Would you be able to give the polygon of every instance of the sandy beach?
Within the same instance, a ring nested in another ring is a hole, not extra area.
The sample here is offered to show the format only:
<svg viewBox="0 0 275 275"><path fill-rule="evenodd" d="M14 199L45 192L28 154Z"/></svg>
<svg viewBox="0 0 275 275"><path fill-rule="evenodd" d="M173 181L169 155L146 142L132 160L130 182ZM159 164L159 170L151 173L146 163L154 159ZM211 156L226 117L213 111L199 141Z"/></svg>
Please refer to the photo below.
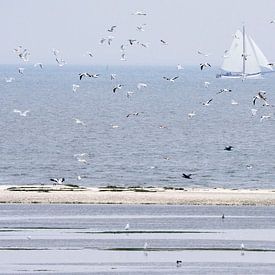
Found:
<svg viewBox="0 0 275 275"><path fill-rule="evenodd" d="M190 205L275 205L275 190L271 189L243 189L203 188L176 188L170 189L149 187L151 188L133 187L126 188L113 186L93 188L89 188L65 185L56 186L48 185L28 185L24 186L0 186L0 203L67 203L75 204L79 203L88 204L170 204L179 205L183 204Z"/></svg>

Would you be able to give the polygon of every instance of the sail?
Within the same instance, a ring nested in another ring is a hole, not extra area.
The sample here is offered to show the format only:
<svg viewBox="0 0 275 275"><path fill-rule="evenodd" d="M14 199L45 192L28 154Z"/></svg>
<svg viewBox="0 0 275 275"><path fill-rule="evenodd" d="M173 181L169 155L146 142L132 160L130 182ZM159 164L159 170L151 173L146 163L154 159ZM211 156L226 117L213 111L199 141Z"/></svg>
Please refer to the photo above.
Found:
<svg viewBox="0 0 275 275"><path fill-rule="evenodd" d="M226 54L224 58L224 61L221 67L224 71L238 73L242 72L243 68L242 54L243 52L243 36L241 31L237 30L234 36L234 38L230 48Z"/></svg>
<svg viewBox="0 0 275 275"><path fill-rule="evenodd" d="M244 26L243 29L243 33L239 30L236 31L233 41L230 48L224 57L224 60L221 69L227 73L220 76L235 77L240 76L244 77L247 76L260 75L261 71L261 68L266 68L272 71L272 67L269 65L267 60L263 53L256 44L252 38L245 33Z"/></svg>
<svg viewBox="0 0 275 275"><path fill-rule="evenodd" d="M267 59L263 53L260 49L256 44L254 40L249 36L249 40L250 40L255 52L256 58L257 56L258 63L261 67L266 68L270 70L273 70L271 66L267 64L269 63Z"/></svg>

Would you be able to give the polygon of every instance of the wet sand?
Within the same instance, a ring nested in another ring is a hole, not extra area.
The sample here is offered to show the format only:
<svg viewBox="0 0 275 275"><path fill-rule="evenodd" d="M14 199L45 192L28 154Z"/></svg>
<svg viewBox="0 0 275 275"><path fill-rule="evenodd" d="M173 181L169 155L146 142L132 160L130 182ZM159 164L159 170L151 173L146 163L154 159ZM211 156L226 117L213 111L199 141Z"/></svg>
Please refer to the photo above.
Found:
<svg viewBox="0 0 275 275"><path fill-rule="evenodd" d="M114 186L93 188L88 188L69 185L60 185L56 186L50 185L28 185L24 186L0 186L0 203L66 203L101 204L170 204L179 205L183 204L190 205L275 205L275 189L238 189L208 188L175 188L171 189L163 188L153 188L131 187L127 188Z"/></svg>

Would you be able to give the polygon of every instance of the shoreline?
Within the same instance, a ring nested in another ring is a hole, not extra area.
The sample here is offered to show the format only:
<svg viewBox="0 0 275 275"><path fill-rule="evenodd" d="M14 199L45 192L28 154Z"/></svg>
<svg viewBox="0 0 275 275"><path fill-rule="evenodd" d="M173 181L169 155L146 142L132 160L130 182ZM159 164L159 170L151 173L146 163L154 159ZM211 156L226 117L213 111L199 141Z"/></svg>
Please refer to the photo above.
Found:
<svg viewBox="0 0 275 275"><path fill-rule="evenodd" d="M179 188L145 187L119 187L115 186L99 187L83 187L75 185L22 185L18 186L6 185L0 186L0 203L18 203L29 204L33 203L50 204L152 204L175 205L246 205L275 206L275 189L236 189L214 188Z"/></svg>

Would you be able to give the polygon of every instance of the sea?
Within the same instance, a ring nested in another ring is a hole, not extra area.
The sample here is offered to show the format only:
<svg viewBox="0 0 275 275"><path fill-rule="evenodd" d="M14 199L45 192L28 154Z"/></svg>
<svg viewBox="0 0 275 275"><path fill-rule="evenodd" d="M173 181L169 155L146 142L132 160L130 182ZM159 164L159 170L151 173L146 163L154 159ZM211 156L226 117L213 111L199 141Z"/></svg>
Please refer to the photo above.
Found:
<svg viewBox="0 0 275 275"><path fill-rule="evenodd" d="M0 127L1 131L0 140L0 184L16 185L21 184L49 184L51 178L65 178L65 182L89 187L115 185L120 186L206 187L245 188L275 188L275 124L274 115L275 95L275 75L271 73L258 80L217 79L218 68L213 67L200 70L200 66L187 66L181 71L175 66L82 66L66 65L62 67L47 64L43 68L26 65L23 74L18 73L18 65L0 65L0 72ZM265 90L269 106L263 106L264 102L259 100L253 106L253 97L261 90ZM83 77L81 81L78 76L82 72L96 73L100 76L96 78ZM165 80L164 77L180 76L174 82ZM15 110L29 111L26 116L20 116ZM192 174L190 179L182 178L183 173ZM73 92L72 84L79 85L78 91ZM124 85L114 93L113 88L119 84ZM137 88L138 83L145 83L147 87ZM223 149L227 146L234 146L230 152ZM208 107L202 104L213 98ZM5 78L13 77L14 81L6 82ZM233 91L218 93L225 88ZM116 74L116 78L111 80L110 74ZM209 87L205 88L205 82L210 82ZM76 123L76 118L84 123ZM254 116L251 109L257 110ZM269 117L261 119L261 115ZM196 114L190 117L190 113Z"/></svg>

